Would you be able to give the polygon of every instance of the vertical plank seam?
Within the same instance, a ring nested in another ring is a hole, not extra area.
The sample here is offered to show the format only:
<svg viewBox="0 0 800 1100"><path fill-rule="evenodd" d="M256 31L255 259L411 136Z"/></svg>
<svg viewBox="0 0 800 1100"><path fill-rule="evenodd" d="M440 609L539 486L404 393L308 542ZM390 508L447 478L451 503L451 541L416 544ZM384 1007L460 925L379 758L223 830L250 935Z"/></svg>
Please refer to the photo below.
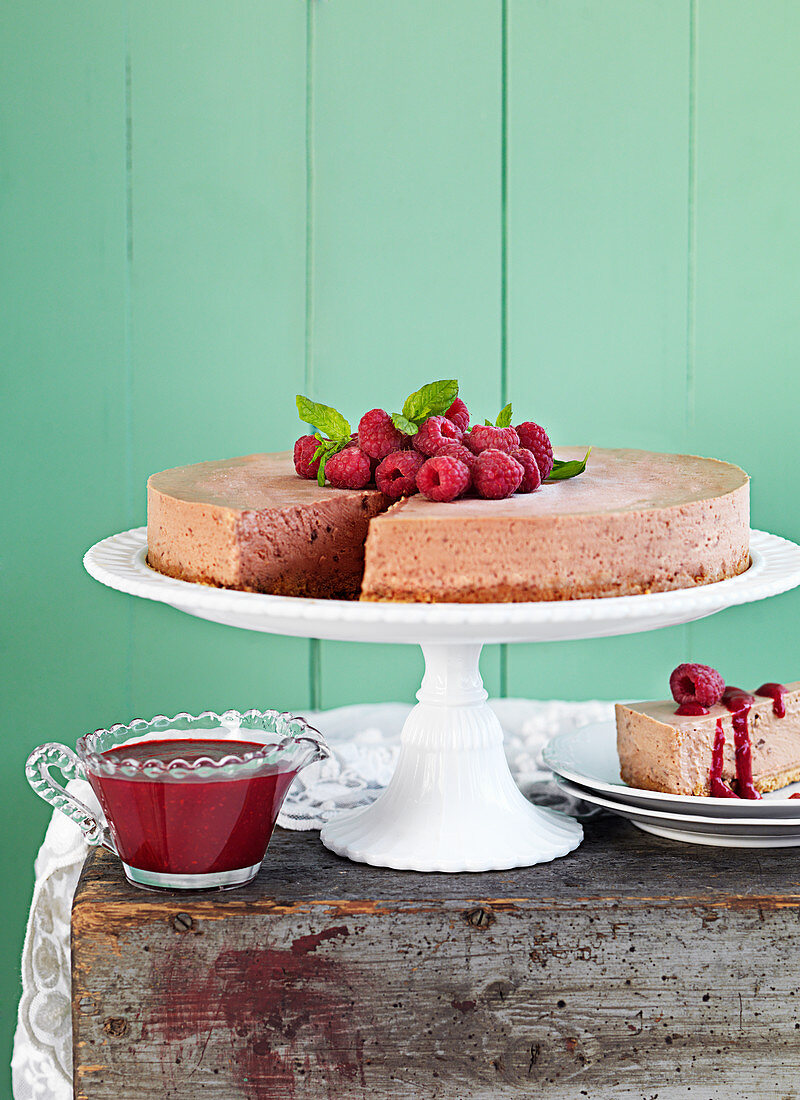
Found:
<svg viewBox="0 0 800 1100"><path fill-rule="evenodd" d="M508 401L508 269L508 130L509 115L508 106L508 0L501 0L501 253L501 284L500 288L501 320L500 404L502 408Z"/></svg>
<svg viewBox="0 0 800 1100"><path fill-rule="evenodd" d="M123 11L124 80L125 203L124 318L124 378L123 383L125 476L125 515L128 526L134 526L133 451L133 392L132 305L133 229L133 182L132 161L133 157L132 82L132 64L130 42L130 6L126 0ZM124 700L128 714L133 714L133 672L135 613L135 601L129 598L126 613L126 633L124 687Z"/></svg>
<svg viewBox="0 0 800 1100"><path fill-rule="evenodd" d="M696 219L697 185L697 42L698 0L689 0L688 83L688 146L687 185L687 289L686 312L686 427L687 451L691 451L695 425L696 321L696 276L697 226ZM692 659L694 630L692 624L687 624L684 628L685 659Z"/></svg>
<svg viewBox="0 0 800 1100"><path fill-rule="evenodd" d="M508 220L509 198L508 150L509 106L508 100L509 92L508 82L509 54L508 0L501 0L501 168L500 271L500 308L501 312L500 339L500 407L504 407L508 402L509 367L508 362L508 333L509 321L508 298ZM506 698L508 693L508 646L501 643L499 653L499 697Z"/></svg>
<svg viewBox="0 0 800 1100"><path fill-rule="evenodd" d="M695 369L696 279L696 201L697 195L696 144L697 8L698 0L689 0L689 14L688 133L687 225L687 251L686 356L686 424L687 436L693 431L695 416Z"/></svg>
<svg viewBox="0 0 800 1100"><path fill-rule="evenodd" d="M313 78L314 48L314 0L306 0L306 89L305 112L305 305L304 328L304 388L307 395L314 397L313 325L314 321L314 292L313 281L314 237L313 211L314 201L314 119ZM320 680L321 644L319 639L310 639L308 647L308 668L309 700L311 709L321 709L321 684Z"/></svg>

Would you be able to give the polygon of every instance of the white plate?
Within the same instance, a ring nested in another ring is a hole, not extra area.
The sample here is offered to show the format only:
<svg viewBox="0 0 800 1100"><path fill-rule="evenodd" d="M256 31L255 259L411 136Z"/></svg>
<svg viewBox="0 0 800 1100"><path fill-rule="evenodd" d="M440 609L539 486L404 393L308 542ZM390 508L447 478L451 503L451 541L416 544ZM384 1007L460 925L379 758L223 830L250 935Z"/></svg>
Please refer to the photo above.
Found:
<svg viewBox="0 0 800 1100"><path fill-rule="evenodd" d="M578 600L487 604L369 602L297 598L222 589L174 579L151 570L146 563L146 528L141 527L107 538L87 551L83 562L90 575L111 588L168 604L192 615L233 626L276 634L352 641L408 643L478 643L552 641L626 634L697 620L726 608L776 595L800 585L800 547L778 536L751 530L751 567L743 574L717 583L660 593Z"/></svg>
<svg viewBox="0 0 800 1100"><path fill-rule="evenodd" d="M774 819L730 818L726 819L685 814L654 811L606 799L557 776L556 781L559 787L572 797L581 799L625 818L644 831L686 843L734 847L787 847L800 846L800 820Z"/></svg>
<svg viewBox="0 0 800 1100"><path fill-rule="evenodd" d="M800 799L791 800L788 796L800 789L800 783L795 783L765 795L761 800L715 798L669 794L630 787L621 780L616 745L616 728L613 720L590 725L556 736L545 747L543 757L547 766L557 775L582 788L609 798L615 802L675 815L696 814L706 818L737 818L750 820L773 819L796 820L800 826Z"/></svg>

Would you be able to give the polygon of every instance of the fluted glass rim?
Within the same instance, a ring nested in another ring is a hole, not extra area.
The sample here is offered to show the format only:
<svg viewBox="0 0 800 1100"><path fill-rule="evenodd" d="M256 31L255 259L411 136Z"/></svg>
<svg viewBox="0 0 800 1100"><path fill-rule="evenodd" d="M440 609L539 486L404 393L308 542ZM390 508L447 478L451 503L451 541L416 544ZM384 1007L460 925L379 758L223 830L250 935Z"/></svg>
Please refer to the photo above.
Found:
<svg viewBox="0 0 800 1100"><path fill-rule="evenodd" d="M262 762L287 764L296 771L330 756L330 750L322 734L302 717L289 712L253 709L242 712L232 709L219 713L210 709L194 715L184 711L172 716L158 715L150 719L135 719L128 723L120 723L88 733L77 741L76 752L86 769L100 776L133 778L139 776L151 779L188 775L200 778L230 778L243 769L247 774L257 769ZM217 760L202 756L187 762L179 753L167 760L126 758L111 760L102 753L150 733L171 730L190 735L193 729L208 730L216 725L221 729L240 728L243 735L250 732L273 736L262 748L241 754L231 753Z"/></svg>

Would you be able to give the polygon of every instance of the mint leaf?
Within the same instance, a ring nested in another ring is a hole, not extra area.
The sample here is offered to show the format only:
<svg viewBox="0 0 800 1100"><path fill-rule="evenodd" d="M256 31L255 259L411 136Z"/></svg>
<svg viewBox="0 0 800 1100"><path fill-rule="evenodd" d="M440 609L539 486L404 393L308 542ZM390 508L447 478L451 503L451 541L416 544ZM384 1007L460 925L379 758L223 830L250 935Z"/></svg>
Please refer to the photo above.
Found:
<svg viewBox="0 0 800 1100"><path fill-rule="evenodd" d="M444 415L458 395L458 380L440 380L428 384L413 393L406 399L402 411L403 417L419 425L426 418L433 415Z"/></svg>
<svg viewBox="0 0 800 1100"><path fill-rule="evenodd" d="M345 448L350 443L350 438L339 440L332 440L324 439L317 433L316 438L320 441L320 445L314 453L312 461L319 460L320 464L318 469L317 480L320 487L324 487L325 481L325 469L327 462L332 456Z"/></svg>
<svg viewBox="0 0 800 1100"><path fill-rule="evenodd" d="M484 426L495 426L492 422L492 421L486 418L484 420Z"/></svg>
<svg viewBox="0 0 800 1100"><path fill-rule="evenodd" d="M495 426L502 428L505 428L511 426L512 418L512 404L510 402L501 410L495 422Z"/></svg>
<svg viewBox="0 0 800 1100"><path fill-rule="evenodd" d="M320 432L332 440L349 440L351 433L350 423L334 408L315 402L301 395L297 395L296 400L297 409L301 420L312 425Z"/></svg>
<svg viewBox="0 0 800 1100"><path fill-rule="evenodd" d="M393 413L391 418L396 428L410 437L418 433L418 427L415 423L399 413Z"/></svg>
<svg viewBox="0 0 800 1100"><path fill-rule="evenodd" d="M546 481L553 481L569 479L579 475L586 469L587 461L591 452L592 448L590 447L582 461L574 460L568 461L554 460L554 465L552 470Z"/></svg>

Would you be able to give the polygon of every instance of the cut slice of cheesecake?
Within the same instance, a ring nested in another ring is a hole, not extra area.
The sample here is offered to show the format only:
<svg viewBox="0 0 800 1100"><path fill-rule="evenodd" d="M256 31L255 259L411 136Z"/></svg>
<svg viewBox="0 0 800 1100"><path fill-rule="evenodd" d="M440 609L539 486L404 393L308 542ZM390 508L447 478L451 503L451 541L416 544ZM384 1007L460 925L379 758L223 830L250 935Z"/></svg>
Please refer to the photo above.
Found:
<svg viewBox="0 0 800 1100"><path fill-rule="evenodd" d="M734 714L723 704L712 706L706 715L678 715L675 700L620 704L616 706L617 744L622 780L633 787L680 795L709 796L715 743L722 754L720 779L737 792L737 772L735 748ZM746 737L749 742L754 787L760 792L772 791L800 779L800 681L786 685L781 697L783 706L771 697L756 695L746 715ZM780 718L777 712L785 708L785 714Z"/></svg>

